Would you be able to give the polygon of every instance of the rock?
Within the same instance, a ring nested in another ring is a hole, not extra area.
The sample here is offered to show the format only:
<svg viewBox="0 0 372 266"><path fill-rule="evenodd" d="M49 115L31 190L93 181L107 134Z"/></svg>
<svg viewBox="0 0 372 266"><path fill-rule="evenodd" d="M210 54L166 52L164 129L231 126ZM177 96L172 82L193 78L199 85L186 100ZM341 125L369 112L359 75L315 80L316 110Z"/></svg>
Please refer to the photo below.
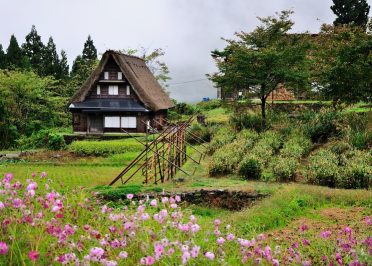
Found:
<svg viewBox="0 0 372 266"><path fill-rule="evenodd" d="M54 154L50 157L57 159L62 158L62 155L58 154Z"/></svg>

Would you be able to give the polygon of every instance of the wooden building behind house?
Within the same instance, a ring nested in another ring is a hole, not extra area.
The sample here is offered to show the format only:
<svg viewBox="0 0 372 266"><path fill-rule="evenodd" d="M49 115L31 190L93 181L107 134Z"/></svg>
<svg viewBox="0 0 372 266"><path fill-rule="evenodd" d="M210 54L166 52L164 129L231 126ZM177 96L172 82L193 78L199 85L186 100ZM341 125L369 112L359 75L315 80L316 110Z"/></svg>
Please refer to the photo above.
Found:
<svg viewBox="0 0 372 266"><path fill-rule="evenodd" d="M166 124L165 120L168 109L173 107L173 104L167 93L165 93L147 66L143 59L136 57L109 50L104 53L99 64L90 76L72 98L69 109L72 114L73 132L84 133L99 134L107 132L122 132L122 129L130 133L146 132L147 123L154 128L160 129Z"/></svg>

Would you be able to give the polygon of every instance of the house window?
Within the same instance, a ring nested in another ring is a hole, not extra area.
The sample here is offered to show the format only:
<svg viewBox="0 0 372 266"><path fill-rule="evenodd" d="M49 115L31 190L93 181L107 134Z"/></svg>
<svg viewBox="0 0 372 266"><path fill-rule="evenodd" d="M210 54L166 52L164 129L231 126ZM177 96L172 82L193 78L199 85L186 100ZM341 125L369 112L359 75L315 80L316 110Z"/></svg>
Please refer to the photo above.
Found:
<svg viewBox="0 0 372 266"><path fill-rule="evenodd" d="M126 87L126 95L130 95L130 87L128 84Z"/></svg>
<svg viewBox="0 0 372 266"><path fill-rule="evenodd" d="M137 122L136 124L137 120L136 117L121 117L121 128L137 128Z"/></svg>
<svg viewBox="0 0 372 266"><path fill-rule="evenodd" d="M117 75L118 73L118 80L122 80L122 72L118 72Z"/></svg>
<svg viewBox="0 0 372 266"><path fill-rule="evenodd" d="M109 79L109 72L104 72L104 79L107 80Z"/></svg>
<svg viewBox="0 0 372 266"><path fill-rule="evenodd" d="M97 85L97 90L96 94L99 95L101 94L100 85Z"/></svg>
<svg viewBox="0 0 372 266"><path fill-rule="evenodd" d="M118 85L109 85L109 89L108 94L111 95L118 95Z"/></svg>
<svg viewBox="0 0 372 266"><path fill-rule="evenodd" d="M104 124L105 128L120 128L120 117L105 117Z"/></svg>

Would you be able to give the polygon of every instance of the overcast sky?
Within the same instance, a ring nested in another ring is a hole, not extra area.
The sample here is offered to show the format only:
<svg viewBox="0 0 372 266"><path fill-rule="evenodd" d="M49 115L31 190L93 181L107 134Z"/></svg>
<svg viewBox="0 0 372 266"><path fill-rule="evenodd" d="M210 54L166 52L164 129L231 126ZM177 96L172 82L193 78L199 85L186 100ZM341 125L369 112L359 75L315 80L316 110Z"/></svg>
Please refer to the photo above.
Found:
<svg viewBox="0 0 372 266"><path fill-rule="evenodd" d="M25 35L30 32L31 25L35 25L45 44L49 36L53 36L58 50L63 49L67 52L70 64L78 54L82 52L83 44L90 33L100 54L109 49L119 49L144 47L149 50L160 47L164 49L166 53L164 60L170 69L172 79L169 83L171 95L175 99L188 102L199 101L203 97L216 98L216 90L210 82L205 79L205 74L214 72L216 68L210 56L210 50L225 47L221 37L232 37L235 31L250 31L258 25L257 16L267 16L284 9L291 9L296 13L292 16L295 22L294 31L301 32L306 31L317 32L322 23L332 23L335 17L330 9L332 0L177 0L6 0L0 0L0 42L6 50L11 34L15 34L19 43L23 43Z"/></svg>

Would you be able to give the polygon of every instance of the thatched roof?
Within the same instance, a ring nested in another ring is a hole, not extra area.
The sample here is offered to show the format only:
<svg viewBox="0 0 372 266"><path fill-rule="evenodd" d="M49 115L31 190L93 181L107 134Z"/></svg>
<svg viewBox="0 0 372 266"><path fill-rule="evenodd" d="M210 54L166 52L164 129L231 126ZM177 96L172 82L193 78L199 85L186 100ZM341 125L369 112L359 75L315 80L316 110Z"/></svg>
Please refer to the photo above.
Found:
<svg viewBox="0 0 372 266"><path fill-rule="evenodd" d="M109 50L104 53L99 64L82 86L74 95L71 100L72 103L84 102L91 89L99 79L109 58L112 57L117 64L143 104L150 109L154 111L168 109L174 106L170 98L163 90L148 67L143 59L133 56L123 54L115 51Z"/></svg>

